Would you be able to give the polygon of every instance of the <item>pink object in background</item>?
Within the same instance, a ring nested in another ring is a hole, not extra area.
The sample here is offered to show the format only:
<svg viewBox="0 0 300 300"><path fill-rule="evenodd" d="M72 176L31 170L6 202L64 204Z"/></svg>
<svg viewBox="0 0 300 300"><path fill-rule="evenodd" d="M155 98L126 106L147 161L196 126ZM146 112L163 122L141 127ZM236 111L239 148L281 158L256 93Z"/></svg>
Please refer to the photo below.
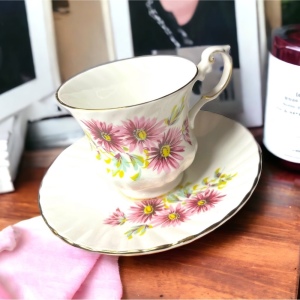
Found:
<svg viewBox="0 0 300 300"><path fill-rule="evenodd" d="M118 257L103 255L87 251L71 246L52 234L40 216L16 224L8 227L0 232L0 299L7 299L91 299L120 299L122 295L122 286L119 273L118 262Z"/></svg>

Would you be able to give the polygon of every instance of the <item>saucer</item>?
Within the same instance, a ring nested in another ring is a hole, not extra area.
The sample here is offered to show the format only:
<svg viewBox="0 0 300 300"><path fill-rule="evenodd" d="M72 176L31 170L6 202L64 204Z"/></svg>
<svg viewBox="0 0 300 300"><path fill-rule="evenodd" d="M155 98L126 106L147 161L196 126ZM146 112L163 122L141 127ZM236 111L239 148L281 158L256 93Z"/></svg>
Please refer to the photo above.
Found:
<svg viewBox="0 0 300 300"><path fill-rule="evenodd" d="M95 169L95 159L91 153L89 144L86 138L82 138L62 152L48 170L42 182L39 193L39 203L42 216L52 232L69 244L88 250L113 255L136 255L149 254L168 250L191 242L209 233L221 225L237 213L250 197L256 186L260 177L262 161L260 148L250 132L240 124L223 116L205 111L199 111L195 123L195 133L198 140L198 150L193 164L185 171L182 182L173 190L167 194L155 199L135 200L125 197L97 175Z"/></svg>

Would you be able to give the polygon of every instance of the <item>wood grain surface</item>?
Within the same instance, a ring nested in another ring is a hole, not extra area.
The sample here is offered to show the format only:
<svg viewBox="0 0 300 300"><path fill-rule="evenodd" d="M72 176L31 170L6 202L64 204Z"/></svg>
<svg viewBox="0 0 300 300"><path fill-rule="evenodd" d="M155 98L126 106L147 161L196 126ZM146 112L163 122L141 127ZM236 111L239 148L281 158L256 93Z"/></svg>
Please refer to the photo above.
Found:
<svg viewBox="0 0 300 300"><path fill-rule="evenodd" d="M247 203L237 214L219 228L207 235L187 245L161 253L141 256L120 257L119 261L121 278L123 286L123 298L138 299L192 299L211 298L218 299L233 298L256 299L296 299L298 295L299 273L300 209L300 173L294 173L281 167L278 160L270 154L263 147L263 166L261 178L256 189ZM28 152L24 153L18 176L15 183L16 192L0 195L0 229L25 219L39 215L37 199L38 191L42 179L47 169L51 163L63 149L53 149ZM261 130L252 132L260 140Z"/></svg>

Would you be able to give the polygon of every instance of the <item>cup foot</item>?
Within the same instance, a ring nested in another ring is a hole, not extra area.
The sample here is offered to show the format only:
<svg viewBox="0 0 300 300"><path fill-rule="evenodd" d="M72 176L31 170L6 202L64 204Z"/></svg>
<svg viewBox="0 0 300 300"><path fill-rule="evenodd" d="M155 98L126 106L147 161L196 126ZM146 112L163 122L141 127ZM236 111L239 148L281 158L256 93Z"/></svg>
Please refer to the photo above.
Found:
<svg viewBox="0 0 300 300"><path fill-rule="evenodd" d="M125 196L133 199L140 200L154 198L161 196L167 193L176 187L181 181L183 177L183 173L182 173L177 177L173 181L166 184L161 187L157 188L152 188L141 190L131 190L119 189L121 193L125 195Z"/></svg>

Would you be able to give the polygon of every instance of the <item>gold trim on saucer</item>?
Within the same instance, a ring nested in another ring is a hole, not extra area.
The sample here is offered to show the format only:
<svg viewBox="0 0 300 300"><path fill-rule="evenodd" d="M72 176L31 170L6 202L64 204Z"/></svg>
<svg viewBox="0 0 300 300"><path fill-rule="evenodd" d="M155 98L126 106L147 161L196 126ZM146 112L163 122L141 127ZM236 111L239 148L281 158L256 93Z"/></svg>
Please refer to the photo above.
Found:
<svg viewBox="0 0 300 300"><path fill-rule="evenodd" d="M217 159L219 163L230 165L234 158L232 169L238 172L236 184L230 183L228 189L228 196L224 198L224 204L221 211L216 207L216 215L213 210L207 218L205 214L193 219L193 228L187 220L184 231L177 232L176 227L162 228L165 232L161 236L161 228L154 226L154 233L159 235L159 239L153 243L152 239L155 235L149 232L149 238L145 236L136 236L127 243L127 238L124 232L128 226L124 229L119 227L109 227L104 222L107 212L119 205L123 208L131 206L132 203L117 202L124 200L120 199L106 207L105 213L101 212L102 203L96 200L97 210L93 208L94 203L92 197L88 206L82 202L80 196L75 202L72 195L76 195L77 189L71 190L73 194L69 195L69 188L73 189L72 181L65 187L66 182L61 179L56 177L57 171L61 172L62 168L70 166L77 169L82 167L82 171L90 171L90 167L85 168L77 162L90 156L84 152L87 148L84 139L80 140L76 147L71 146L65 150L52 165L47 172L40 186L38 201L41 214L46 224L55 235L67 243L75 247L94 252L112 255L122 256L145 255L169 250L192 242L211 232L223 224L238 212L250 198L258 183L262 168L262 151L251 134L241 124L219 115L202 111L198 120L208 125L201 117L209 120L209 130L213 129L219 134L211 139L211 146L219 145L215 141L222 130L233 129L234 134L229 133L226 138L222 135L227 144L229 136L231 143L224 148L232 147L233 152L229 154L226 150L224 162L224 150L220 150L212 155L211 159ZM82 186L84 195L92 196L99 190L93 188L99 181L91 173L85 182L89 186ZM203 175L207 172L201 172L201 167L197 165L187 177L187 181L192 180L191 185L198 184L202 179L199 174ZM113 239L115 234L124 237L125 244L118 247L111 243L109 237ZM207 163L206 168L215 168L215 162L211 162L202 156L196 163ZM72 221L79 220L84 212L80 209L87 207L87 212L93 215L84 215L85 219L74 226ZM198 132L200 138L206 138L206 128ZM81 229L86 229L88 235L82 239ZM246 143L239 144L240 137L245 137ZM70 176L72 171L68 170L65 175ZM102 195L111 195L109 190ZM169 231L173 233L172 237L168 237ZM76 207L76 201L82 206ZM93 225L95 221L99 222L97 226ZM64 189L61 195L59 188ZM91 190L87 195L85 190ZM99 233L96 239L93 235ZM223 207L229 208L224 212ZM236 197L232 203L232 196ZM66 217L73 213L71 218ZM78 174L73 174L76 179ZM65 202L63 197L68 197ZM239 159L235 158L238 153ZM207 149L205 154L209 154ZM62 186L58 185L62 181ZM72 233L67 236L67 232ZM139 239L136 243L134 239Z"/></svg>
<svg viewBox="0 0 300 300"><path fill-rule="evenodd" d="M126 251L117 251L106 249L101 250L92 248L87 246L78 244L73 242L59 234L48 222L46 218L43 213L42 209L39 201L39 205L41 212L41 214L45 222L50 229L53 233L64 241L73 246L81 249L99 253L111 255L124 256L137 255L157 253L163 251L164 251L187 244L211 232L220 226L224 223L234 215L241 209L251 196L257 185L259 180L262 168L262 152L260 147L258 144L258 150L260 158L259 163L259 170L257 176L254 181L251 189L244 198L241 202L239 206L234 209L221 220L217 223L213 224L205 230L193 235L189 236L174 243L166 244L151 248L147 249L134 249Z"/></svg>

